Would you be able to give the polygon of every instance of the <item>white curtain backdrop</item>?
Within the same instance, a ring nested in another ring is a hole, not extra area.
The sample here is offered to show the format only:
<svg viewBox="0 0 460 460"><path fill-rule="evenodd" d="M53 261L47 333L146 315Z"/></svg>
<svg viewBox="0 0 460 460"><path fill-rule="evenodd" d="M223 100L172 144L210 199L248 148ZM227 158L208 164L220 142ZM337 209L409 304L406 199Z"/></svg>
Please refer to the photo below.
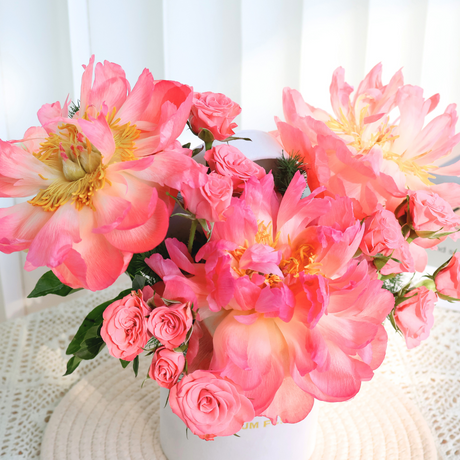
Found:
<svg viewBox="0 0 460 460"><path fill-rule="evenodd" d="M355 85L378 62L383 62L385 80L402 66L406 82L423 86L427 96L441 92L441 109L451 102L460 103L460 0L109 0L0 0L0 139L20 139L27 128L37 124L36 112L43 103L78 97L82 66L94 52L97 60L107 60L122 64L132 85L145 66L149 68L157 79L173 79L193 86L195 90L221 92L238 102L244 108L238 122L241 128L274 129L274 115L282 116L281 99L283 86L298 88L310 104L329 108L328 88L333 70L339 66L345 67L347 82ZM21 269L24 258L22 254L5 255L0 253L0 320L27 313L45 304L50 305L50 299L33 302L25 299L42 271L30 274ZM0 207L11 206L12 200L0 199Z"/></svg>

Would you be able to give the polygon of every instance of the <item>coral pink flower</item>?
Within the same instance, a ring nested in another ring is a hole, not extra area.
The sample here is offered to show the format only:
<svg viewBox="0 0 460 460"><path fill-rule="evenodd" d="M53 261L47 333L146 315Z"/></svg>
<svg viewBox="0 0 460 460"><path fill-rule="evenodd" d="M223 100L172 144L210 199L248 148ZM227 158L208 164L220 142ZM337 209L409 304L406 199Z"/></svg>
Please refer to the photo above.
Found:
<svg viewBox="0 0 460 460"><path fill-rule="evenodd" d="M220 377L212 373L199 370L185 376L176 386L172 387L169 397L169 403L173 412L180 417L191 431L202 439L213 440L215 436L229 436L238 432L247 421L251 421L254 417L254 410L249 399L244 396L236 385L229 380Z"/></svg>
<svg viewBox="0 0 460 460"><path fill-rule="evenodd" d="M141 291L137 293L133 292L122 299L116 301L107 307L103 314L103 324L101 330L101 335L108 348L111 355L117 358L128 361L132 361L136 356L140 354L151 336L148 331L146 317L150 314L151 310L143 299L143 295Z"/></svg>
<svg viewBox="0 0 460 460"><path fill-rule="evenodd" d="M185 208L195 215L197 219L204 219L209 222L216 222L223 219L223 213L228 207L232 198L233 190L232 181L230 177L223 176L212 171L207 177L207 181L203 186L199 188L185 184L181 187L182 194L184 199Z"/></svg>
<svg viewBox="0 0 460 460"><path fill-rule="evenodd" d="M435 282L437 291L441 294L453 298L460 299L460 253L455 253L452 257L447 265L443 269L439 271L435 278Z"/></svg>
<svg viewBox="0 0 460 460"><path fill-rule="evenodd" d="M382 85L381 78L382 68L380 64L373 68L361 83L352 97L353 88L344 81L344 69L339 68L334 72L330 89L334 115L308 105L297 91L286 88L283 95L284 112L287 123L278 122L279 136L287 152L301 152L309 168L309 184L312 189L324 184L330 193L349 196L361 204L364 216L373 212L377 203L384 205L387 209L394 210L405 194L406 188L417 190L431 188L453 205L459 203L459 184L454 184L450 187L432 184L433 174L458 174L460 162L446 167L440 166L453 159L452 148L460 141L460 135L454 133L457 116L454 105L448 106L444 114L438 116L424 126L426 115L436 107L439 101L439 94L424 100L422 88L403 84L401 70L395 74L388 85Z"/></svg>
<svg viewBox="0 0 460 460"><path fill-rule="evenodd" d="M151 334L155 337L167 348L171 350L180 346L185 340L187 333L192 326L193 320L193 316L191 310L191 306L188 302L183 304L173 304L169 306L157 306L152 312L148 320L148 328Z"/></svg>
<svg viewBox="0 0 460 460"><path fill-rule="evenodd" d="M207 151L204 157L212 171L214 171L221 175L230 177L233 184L233 190L236 192L242 192L244 188L244 184L252 177L260 179L266 174L264 169L248 158L237 148L230 145L223 144L215 147Z"/></svg>
<svg viewBox="0 0 460 460"><path fill-rule="evenodd" d="M7 253L27 249L26 270L42 266L49 266L63 283L73 287L99 290L109 286L124 272L133 254L152 249L164 239L173 205L166 192L174 194L184 181L191 186L203 185L205 177L204 169L189 157L190 151L180 148L175 140L185 125L192 101L192 90L188 86L166 81L155 82L149 71L144 71L131 92L123 70L118 65L107 62L97 64L93 83L94 56L83 73L81 89L81 107L72 119L67 116L68 102L43 105L38 114L42 127L28 129L22 141L0 142L0 196L13 197L35 196L29 201L0 211L0 250Z"/></svg>
<svg viewBox="0 0 460 460"><path fill-rule="evenodd" d="M447 236L434 239L427 239L430 234L441 233L456 232L460 224L460 217L456 215L452 209L451 205L438 195L432 191L419 190L410 193L409 208L412 226L417 234L421 237L414 240L414 243L426 248L432 247L445 240ZM458 235L454 233L450 236L456 240Z"/></svg>
<svg viewBox="0 0 460 460"><path fill-rule="evenodd" d="M183 353L171 351L165 348L156 349L149 371L149 377L157 382L163 388L171 389L177 382L185 367L185 358Z"/></svg>
<svg viewBox="0 0 460 460"><path fill-rule="evenodd" d="M213 135L215 139L221 141L233 135L234 133L233 129L237 127L236 123L233 123L234 118L241 113L241 107L226 96L220 93L205 92L203 93L194 93L193 98L193 103L189 119L192 131L197 134L204 128L210 131Z"/></svg>
<svg viewBox="0 0 460 460"><path fill-rule="evenodd" d="M404 238L401 232L401 227L393 213L381 208L365 219L365 234L359 247L366 256L376 256L378 253L401 261L399 263L394 260L389 260L381 270L382 275L386 275L392 273L411 272L415 271L414 262L407 242Z"/></svg>
<svg viewBox="0 0 460 460"><path fill-rule="evenodd" d="M318 198L315 193L306 198L301 198L306 185L302 176L297 173L282 200L274 191L272 174L268 174L260 181L249 179L242 197L234 199L225 214L226 220L215 224L211 239L197 254L197 260L204 259L205 263L194 263L186 253L185 245L173 240L166 240L171 260L165 260L156 253L147 262L163 280L165 292L172 296L192 298L204 333L199 349L212 360L206 362L209 369L235 382L253 403L256 415L264 415L274 420L279 416L286 422L295 423L305 418L311 409L315 398L330 401L343 401L358 393L362 380L369 380L383 359L386 347L386 332L381 324L394 305L394 297L384 289L364 260L358 264L353 258L361 242L364 229L354 215L352 203L348 198ZM212 345L207 338L212 335Z"/></svg>
<svg viewBox="0 0 460 460"><path fill-rule="evenodd" d="M436 294L424 286L422 286L410 291L404 296L409 298L397 306L394 315L395 321L397 325L402 332L405 338L407 347L411 349L421 344L421 341L427 339L434 322L433 312L437 298Z"/></svg>

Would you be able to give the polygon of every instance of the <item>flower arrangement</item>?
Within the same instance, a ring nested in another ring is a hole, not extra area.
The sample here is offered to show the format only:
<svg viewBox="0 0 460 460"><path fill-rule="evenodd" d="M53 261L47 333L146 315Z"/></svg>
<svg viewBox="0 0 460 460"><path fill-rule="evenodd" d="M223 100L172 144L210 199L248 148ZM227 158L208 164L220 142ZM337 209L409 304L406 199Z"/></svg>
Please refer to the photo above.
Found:
<svg viewBox="0 0 460 460"><path fill-rule="evenodd" d="M242 109L222 93L195 93L188 85L156 79L145 69L132 90L121 67L109 62L95 64L93 56L83 73L79 103L46 104L37 112L41 126L28 129L22 140L0 141L0 197L33 197L26 202L0 210L0 250L5 253L27 250L26 271L45 265L51 269L39 281L31 296L54 294L65 296L79 289L100 290L109 287L124 271L131 277L133 287L91 310L68 347L68 375L84 360L93 359L104 347L126 367L132 362L136 376L139 371L139 355L145 352L152 360L147 376L169 391L169 406L193 433L206 440L235 434L257 415L293 424L306 418L316 400L339 402L353 398L384 360L387 345L386 318L405 338L408 349L416 346L429 336L437 297L455 302L460 296L459 254L418 283L403 274L424 271L427 261L425 248L433 248L447 237L458 239L460 218L454 211L460 203L459 184L433 184L434 175L460 175L460 162L446 166L460 137L455 132L457 117L454 105L425 125L425 117L439 102L438 94L426 100L420 87L405 84L399 71L386 86L381 83L381 65L374 67L355 91L345 82L343 69L335 70L330 88L333 115L307 104L296 90L283 90L284 122L276 117L277 131L270 133L283 154L268 173L229 142L237 139L235 119ZM194 151L176 140L186 126L205 143ZM189 233L186 239L174 236L173 215Z"/></svg>

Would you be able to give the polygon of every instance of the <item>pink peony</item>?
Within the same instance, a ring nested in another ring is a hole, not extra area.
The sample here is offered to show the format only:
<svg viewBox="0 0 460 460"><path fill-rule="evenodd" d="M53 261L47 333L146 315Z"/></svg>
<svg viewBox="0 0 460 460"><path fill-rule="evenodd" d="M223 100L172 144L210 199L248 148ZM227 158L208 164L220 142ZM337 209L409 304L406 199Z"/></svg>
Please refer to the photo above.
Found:
<svg viewBox="0 0 460 460"><path fill-rule="evenodd" d="M234 192L242 192L244 188L244 184L252 177L260 179L266 174L264 169L248 158L237 148L230 145L223 144L212 148L206 152L205 159L211 169L221 175L226 176L231 178L233 185Z"/></svg>
<svg viewBox="0 0 460 460"><path fill-rule="evenodd" d="M435 239L427 239L430 233L456 232L459 225L460 227L460 217L456 215L452 209L451 205L442 198L436 193L432 191L419 190L411 193L409 201L410 213L412 226L421 239L415 239L414 243L418 244L426 248L434 246L438 244L446 238L446 236ZM457 234L451 235L457 240Z"/></svg>
<svg viewBox="0 0 460 460"><path fill-rule="evenodd" d="M143 299L142 291L134 292L114 302L106 308L103 314L103 324L101 330L101 335L108 348L111 355L117 358L128 361L132 361L136 356L140 354L151 336L147 327L147 318L151 310Z"/></svg>
<svg viewBox="0 0 460 460"><path fill-rule="evenodd" d="M181 148L175 138L183 131L192 102L192 91L190 87L169 81L155 81L147 69L142 73L132 91L120 66L107 61L94 67L94 55L83 73L81 89L81 108L71 119L67 116L68 102L62 108L59 102L42 106L38 114L42 127L30 128L21 141L0 142L0 196L13 197L35 196L30 201L0 210L0 251L8 253L28 249L25 269L30 270L40 266L49 266L62 282L74 288L101 290L112 284L126 269L133 253L140 253L156 247L165 237L174 203L165 193L175 195L184 182L190 187L202 185L205 179L205 169L189 157L191 151Z"/></svg>
<svg viewBox="0 0 460 460"><path fill-rule="evenodd" d="M460 184L445 184L435 185L432 181L434 174L456 175L460 170L460 162L445 167L441 167L455 157L451 149L460 141L460 135L454 133L457 116L454 104L449 105L443 114L436 117L425 126L425 118L439 103L439 94L425 100L422 88L410 85L404 85L401 71L397 72L386 86L381 81L382 67L380 63L368 73L353 94L353 87L346 83L344 69L339 68L334 72L330 89L333 114L306 104L298 91L286 88L283 94L283 105L286 122L278 121L279 136L286 152L299 152L307 164L310 188L324 185L330 193L350 197L360 205L363 217L373 212L378 203L393 211L406 194L406 189L415 190L432 189L452 205L460 203Z"/></svg>
<svg viewBox="0 0 460 460"><path fill-rule="evenodd" d="M394 315L395 320L397 325L404 335L408 349L411 349L421 344L419 343L427 338L434 323L433 313L437 297L435 293L424 286L422 286L408 292L405 296L410 298L399 304L396 308Z"/></svg>
<svg viewBox="0 0 460 460"><path fill-rule="evenodd" d="M209 130L213 135L215 139L221 141L233 135L234 133L233 129L237 127L236 123L232 123L235 117L241 113L241 107L226 96L220 93L215 93L209 92L199 93L195 92L193 95L193 103L189 119L193 133L199 134L202 128Z"/></svg>
<svg viewBox="0 0 460 460"><path fill-rule="evenodd" d="M229 436L238 432L246 421L251 421L254 417L254 409L249 399L244 396L236 385L229 380L220 377L209 372L198 370L184 377L177 385L172 387L169 397L169 403L173 412L180 417L191 431L202 439L213 440L215 436Z"/></svg>
<svg viewBox="0 0 460 460"><path fill-rule="evenodd" d="M374 256L380 253L385 256L390 256L400 261L401 264L393 260L389 260L381 270L382 275L386 275L391 273L412 272L415 270L414 263L409 249L409 245L404 238L401 232L401 227L393 213L384 209L380 209L365 219L365 232L360 247L361 251L367 256Z"/></svg>
<svg viewBox="0 0 460 460"><path fill-rule="evenodd" d="M436 289L440 294L454 298L460 299L460 253L455 253L450 260L446 267L439 271L435 278Z"/></svg>
<svg viewBox="0 0 460 460"><path fill-rule="evenodd" d="M193 318L190 303L185 303L181 304L173 304L169 306L159 306L152 311L148 320L148 331L161 342L166 348L171 350L180 346L186 339L187 333L192 326Z"/></svg>
<svg viewBox="0 0 460 460"><path fill-rule="evenodd" d="M187 185L182 185L182 193L184 200L185 208L195 215L197 219L204 219L209 222L216 222L223 219L223 214L230 204L233 191L232 182L231 178L213 172L208 175L206 184L198 188Z"/></svg>
<svg viewBox="0 0 460 460"><path fill-rule="evenodd" d="M165 348L156 349L149 371L149 377L157 382L162 387L170 389L176 384L178 379L184 370L185 360L183 353L171 351Z"/></svg>

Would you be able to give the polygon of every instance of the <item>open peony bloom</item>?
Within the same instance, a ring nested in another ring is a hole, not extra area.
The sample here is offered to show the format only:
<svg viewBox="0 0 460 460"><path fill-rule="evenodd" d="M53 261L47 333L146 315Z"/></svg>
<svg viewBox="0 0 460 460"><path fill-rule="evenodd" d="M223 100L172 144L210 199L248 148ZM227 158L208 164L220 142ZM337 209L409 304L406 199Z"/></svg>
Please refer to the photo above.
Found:
<svg viewBox="0 0 460 460"><path fill-rule="evenodd" d="M305 102L299 92L288 88L284 89L283 104L286 122L278 121L279 136L287 152L300 152L308 166L309 184L311 189L323 184L332 193L351 197L361 205L363 216L373 212L378 202L393 211L406 194L405 189L418 190L430 188L451 203L458 205L460 185L456 184L433 185L434 174L454 175L460 173L460 162L450 166L441 166L453 159L452 149L460 140L460 134L454 134L457 117L455 104L449 105L443 114L436 117L425 126L425 118L439 103L439 94L425 100L422 88L410 85L404 85L401 71L397 72L386 86L381 83L382 66L378 64L368 74L353 94L353 88L345 80L343 67L334 72L330 89L333 114L311 106Z"/></svg>
<svg viewBox="0 0 460 460"><path fill-rule="evenodd" d="M318 198L315 193L306 198L301 198L306 185L305 179L297 172L282 200L274 191L273 177L270 173L260 180L250 178L241 197L233 199L225 214L225 221L216 223L210 241L201 248L196 258L205 260L204 264L193 263L184 244L174 240L165 240L171 260L154 253L146 262L163 280L165 297L194 302L205 331L200 353L208 353L207 368L236 383L253 404L256 415L264 415L275 421L279 415L284 422L294 423L304 419L310 411L315 398L327 401L344 401L356 395L363 380L369 380L385 355L387 335L381 324L394 305L393 295L382 288L382 282L371 278L367 261L356 262L353 258L362 240L364 228L354 215L352 201L347 198ZM205 350L206 334L212 336L212 346Z"/></svg>
<svg viewBox="0 0 460 460"><path fill-rule="evenodd" d="M158 245L165 237L173 204L166 191L174 195L184 182L192 187L202 185L205 179L204 168L190 158L190 151L181 148L176 139L184 127L191 108L193 93L190 87L169 81L155 81L149 71L145 69L132 91L121 66L105 61L94 66L94 55L83 73L79 110L69 119L67 101L62 108L59 102L44 105L37 114L42 127L30 128L21 141L0 142L0 197L33 197L28 202L0 210L0 251L8 253L28 249L26 271L41 266L49 266L62 282L74 288L103 289L111 285L126 268L133 254L149 250Z"/></svg>

